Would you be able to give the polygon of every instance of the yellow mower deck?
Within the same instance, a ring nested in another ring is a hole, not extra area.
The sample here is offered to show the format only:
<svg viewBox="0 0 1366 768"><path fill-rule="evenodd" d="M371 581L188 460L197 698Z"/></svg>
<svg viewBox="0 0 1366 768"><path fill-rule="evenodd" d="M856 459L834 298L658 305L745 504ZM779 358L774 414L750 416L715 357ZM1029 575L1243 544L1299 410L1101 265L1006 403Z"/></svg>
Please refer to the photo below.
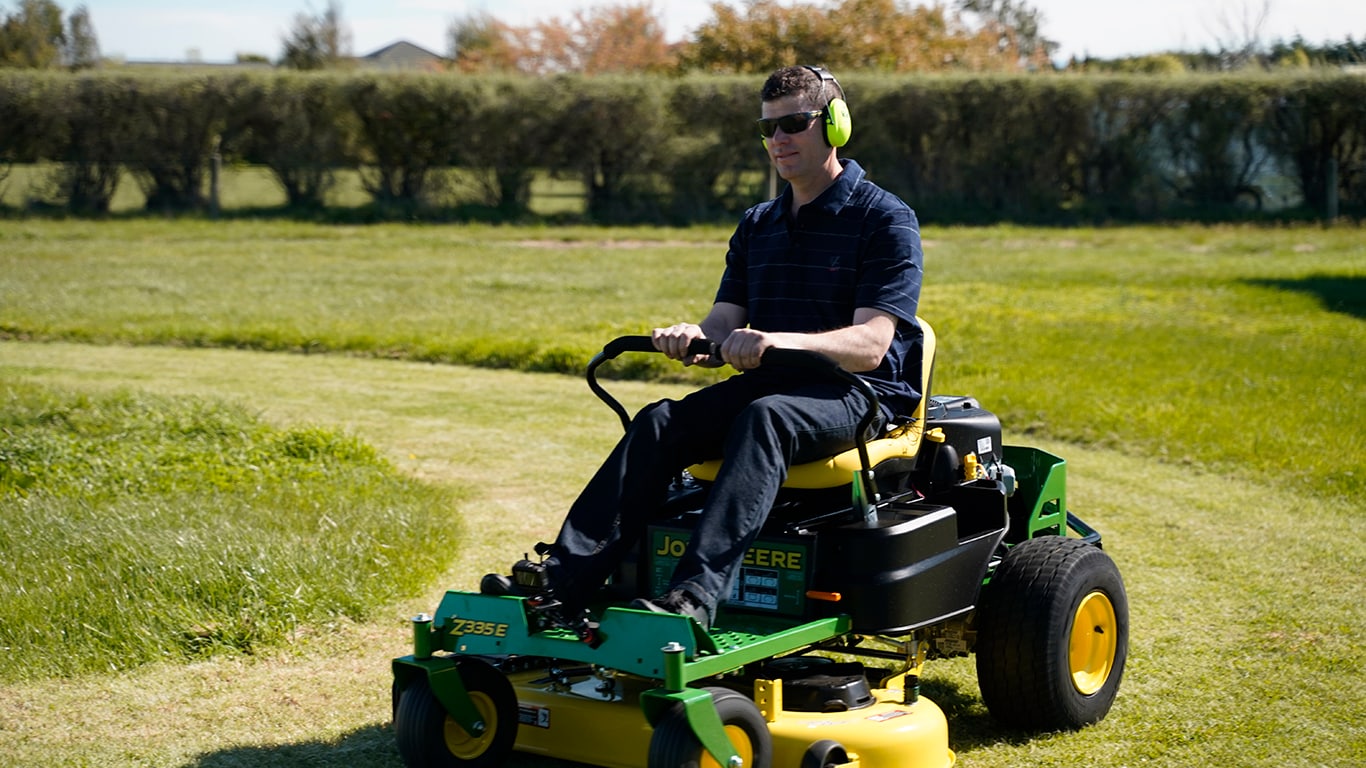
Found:
<svg viewBox="0 0 1366 768"><path fill-rule="evenodd" d="M516 691L521 715L516 750L612 768L639 768L646 765L652 729L640 712L639 693L657 682L625 676L614 679L617 691L603 693L598 679L589 676L567 685L546 681L545 671L530 671L509 675ZM878 701L871 706L843 712L822 713L782 711L780 685L772 685L756 696L773 740L773 766L801 767L803 755L813 743L825 739L837 741L851 756L846 768L948 768L956 759L949 747L946 719L938 706L922 696L913 704L904 704L904 691L895 688L873 689Z"/></svg>

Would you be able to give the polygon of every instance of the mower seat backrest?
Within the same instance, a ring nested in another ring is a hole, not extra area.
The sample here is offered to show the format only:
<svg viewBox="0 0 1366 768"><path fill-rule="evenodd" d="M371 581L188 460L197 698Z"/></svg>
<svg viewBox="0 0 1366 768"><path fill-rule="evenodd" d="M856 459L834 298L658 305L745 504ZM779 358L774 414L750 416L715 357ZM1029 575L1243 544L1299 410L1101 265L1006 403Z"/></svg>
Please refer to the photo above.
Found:
<svg viewBox="0 0 1366 768"><path fill-rule="evenodd" d="M936 336L931 326L921 318L917 319L923 331L924 339L920 387L921 399L909 421L892 427L883 437L870 441L867 445L870 463L874 468L886 461L899 458L912 459L917 455L922 437L936 346ZM820 460L791 467L783 487L791 489L827 489L850 485L855 472L862 468L857 449L852 448L825 460ZM717 458L688 468L688 473L700 481L709 482L715 480L723 461Z"/></svg>

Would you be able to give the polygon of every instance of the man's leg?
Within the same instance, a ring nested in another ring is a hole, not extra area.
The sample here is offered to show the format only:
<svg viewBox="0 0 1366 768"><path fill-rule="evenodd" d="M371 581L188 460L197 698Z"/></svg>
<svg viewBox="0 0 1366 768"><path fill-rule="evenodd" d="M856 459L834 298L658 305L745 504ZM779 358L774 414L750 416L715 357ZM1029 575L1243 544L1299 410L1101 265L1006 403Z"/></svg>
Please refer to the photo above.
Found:
<svg viewBox="0 0 1366 768"><path fill-rule="evenodd" d="M739 413L725 441L725 460L687 549L676 567L672 584L700 599L713 617L717 603L726 600L743 558L764 523L790 466L834 455L853 446L858 423L866 412L866 400L846 384L811 384L786 394L761 397Z"/></svg>
<svg viewBox="0 0 1366 768"><path fill-rule="evenodd" d="M679 401L663 400L643 409L569 510L545 564L560 599L577 609L582 607L638 541L648 523L663 505L669 483L685 467L721 455L729 425L758 392L754 377L736 376L691 394Z"/></svg>

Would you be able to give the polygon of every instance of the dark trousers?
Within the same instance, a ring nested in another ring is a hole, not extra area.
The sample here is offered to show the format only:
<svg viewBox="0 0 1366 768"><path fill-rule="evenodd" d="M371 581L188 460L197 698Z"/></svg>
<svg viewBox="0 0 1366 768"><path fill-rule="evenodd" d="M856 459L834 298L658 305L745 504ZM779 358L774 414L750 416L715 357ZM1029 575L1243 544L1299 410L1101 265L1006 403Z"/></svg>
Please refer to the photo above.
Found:
<svg viewBox="0 0 1366 768"><path fill-rule="evenodd" d="M800 372L758 370L738 375L674 401L659 401L641 410L615 448L569 510L547 564L565 602L580 605L608 578L662 507L670 481L684 468L720 456L725 461L708 495L703 514L674 573L671 587L682 587L703 601L714 616L716 604L727 598L742 559L764 523L790 466L827 457L850 448L868 402L844 382L814 382Z"/></svg>

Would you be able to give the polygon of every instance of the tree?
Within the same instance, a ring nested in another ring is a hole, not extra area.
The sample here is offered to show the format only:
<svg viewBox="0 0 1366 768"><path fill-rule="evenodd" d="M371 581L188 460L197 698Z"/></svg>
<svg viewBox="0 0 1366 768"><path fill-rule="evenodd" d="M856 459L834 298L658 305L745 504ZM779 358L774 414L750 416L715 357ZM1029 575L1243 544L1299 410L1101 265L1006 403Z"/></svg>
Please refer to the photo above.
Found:
<svg viewBox="0 0 1366 768"><path fill-rule="evenodd" d="M329 0L327 8L321 16L303 12L296 15L293 28L285 39L281 62L283 66L304 70L312 70L343 65L351 56L351 37L349 29L343 24L341 4L336 0Z"/></svg>
<svg viewBox="0 0 1366 768"><path fill-rule="evenodd" d="M839 0L829 5L804 3L786 4L781 0L747 0L740 9L719 1L711 5L714 18L699 28L683 57L687 68L719 72L764 73L796 61L819 63L843 71L872 71L895 72L958 70L1013 70L1046 55L1051 44L1037 35L1038 14L1014 0L960 0L960 5L984 9L970 11L983 18L992 13L979 30L967 25L960 11L952 14L942 4L914 5L904 0ZM1032 41L1028 50L1020 40Z"/></svg>
<svg viewBox="0 0 1366 768"><path fill-rule="evenodd" d="M685 55L686 68L717 72L766 73L796 61L807 61L837 67L844 62L834 58L844 41L847 28L829 23L830 14L811 4L784 5L776 0L747 0L742 10L722 2L712 2L713 18L697 29ZM861 20L855 17L853 24L862 26ZM859 34L856 30L851 36L857 38Z"/></svg>
<svg viewBox="0 0 1366 768"><path fill-rule="evenodd" d="M987 38L993 40L998 54L1018 56L1020 63L1027 65L1046 65L1059 46L1055 41L1049 40L1042 35L1042 26L1044 19L1041 13L1020 0L958 0L957 6L960 11L975 14L983 25L982 31Z"/></svg>
<svg viewBox="0 0 1366 768"><path fill-rule="evenodd" d="M1238 69L1256 61L1262 45L1263 29L1270 13L1270 0L1241 0L1236 3L1223 5L1217 9L1211 32L1216 39L1221 66L1227 69Z"/></svg>
<svg viewBox="0 0 1366 768"><path fill-rule="evenodd" d="M517 70L520 55L516 42L515 30L486 12L481 12L468 15L462 19L452 22L447 33L449 57L459 71L470 73L479 73L501 71L509 72Z"/></svg>
<svg viewBox="0 0 1366 768"><path fill-rule="evenodd" d="M554 18L526 27L512 27L485 13L473 14L453 23L448 32L450 55L457 69L468 72L502 71L529 74L652 72L672 71L676 66L676 57L665 37L664 25L658 11L648 3L601 6L574 12L568 19Z"/></svg>
<svg viewBox="0 0 1366 768"><path fill-rule="evenodd" d="M576 72L590 75L627 72L659 72L672 70L676 64L666 40L664 26L658 13L648 4L629 4L620 6L598 6L588 10L575 11L567 22L555 20L537 25L536 30L541 49L537 57L551 72Z"/></svg>
<svg viewBox="0 0 1366 768"><path fill-rule="evenodd" d="M75 70L92 68L98 66L100 59L100 49L93 23L85 5L77 7L68 17L66 38L63 59L68 68Z"/></svg>
<svg viewBox="0 0 1366 768"><path fill-rule="evenodd" d="M65 33L62 17L62 10L53 0L23 0L19 5L17 12L8 16L0 27L0 66L35 68L45 68L59 65L65 44Z"/></svg>

